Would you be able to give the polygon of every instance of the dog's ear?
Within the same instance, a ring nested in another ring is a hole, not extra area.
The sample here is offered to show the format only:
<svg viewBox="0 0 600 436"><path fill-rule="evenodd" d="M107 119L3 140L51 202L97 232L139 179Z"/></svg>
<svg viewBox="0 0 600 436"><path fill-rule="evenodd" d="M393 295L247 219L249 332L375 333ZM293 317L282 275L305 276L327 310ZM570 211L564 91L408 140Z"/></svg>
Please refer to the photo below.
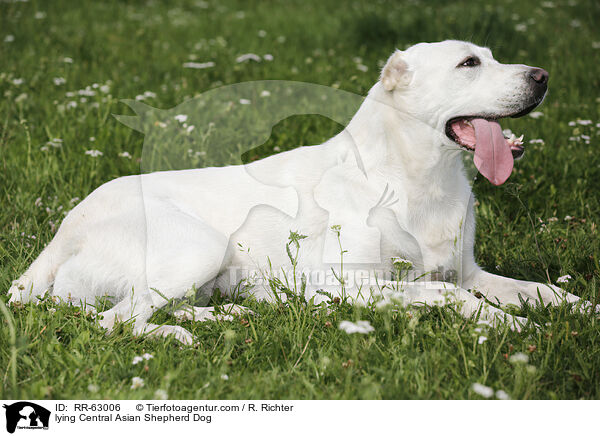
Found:
<svg viewBox="0 0 600 436"><path fill-rule="evenodd" d="M392 91L397 88L407 86L410 82L412 75L408 65L404 59L404 53L397 49L390 57L382 70L380 78L384 88L387 91Z"/></svg>

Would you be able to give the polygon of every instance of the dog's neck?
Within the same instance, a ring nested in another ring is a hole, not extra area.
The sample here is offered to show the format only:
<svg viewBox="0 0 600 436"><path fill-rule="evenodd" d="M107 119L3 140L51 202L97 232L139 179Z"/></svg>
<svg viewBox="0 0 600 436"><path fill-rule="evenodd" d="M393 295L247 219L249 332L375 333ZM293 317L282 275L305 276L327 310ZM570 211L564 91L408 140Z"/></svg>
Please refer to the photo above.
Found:
<svg viewBox="0 0 600 436"><path fill-rule="evenodd" d="M429 187L435 191L446 191L453 188L458 175L464 177L464 169L459 150L445 149L441 142L440 134L430 126L411 115L408 108L398 107L398 103L393 98L391 93L384 90L379 81L371 89L365 100L346 128L355 145L366 172L374 171L397 175L403 179L424 187Z"/></svg>

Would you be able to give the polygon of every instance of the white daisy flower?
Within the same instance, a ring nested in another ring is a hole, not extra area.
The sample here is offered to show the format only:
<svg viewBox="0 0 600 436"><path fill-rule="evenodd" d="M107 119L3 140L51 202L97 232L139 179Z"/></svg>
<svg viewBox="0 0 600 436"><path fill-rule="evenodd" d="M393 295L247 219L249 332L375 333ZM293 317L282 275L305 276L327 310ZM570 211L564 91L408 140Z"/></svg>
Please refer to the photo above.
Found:
<svg viewBox="0 0 600 436"><path fill-rule="evenodd" d="M374 331L374 329L368 321L359 320L355 323L348 321L340 321L339 328L348 334L359 333L363 334L367 334Z"/></svg>
<svg viewBox="0 0 600 436"><path fill-rule="evenodd" d="M520 32L526 32L527 30L527 24L525 23L520 23L516 25L515 26L515 31Z"/></svg>
<svg viewBox="0 0 600 436"><path fill-rule="evenodd" d="M263 90L260 95L260 97L268 97L272 94L269 91L265 90Z"/></svg>
<svg viewBox="0 0 600 436"><path fill-rule="evenodd" d="M157 389L154 394L154 398L158 400L163 400L163 401L168 399L168 394L166 390L162 389Z"/></svg>
<svg viewBox="0 0 600 436"><path fill-rule="evenodd" d="M129 152L125 151L120 153L117 155L120 157L131 159L132 157Z"/></svg>
<svg viewBox="0 0 600 436"><path fill-rule="evenodd" d="M569 282L570 278L571 280L572 278L569 274L562 276L558 278L557 278L556 282L559 283L565 283Z"/></svg>
<svg viewBox="0 0 600 436"><path fill-rule="evenodd" d="M185 123L187 121L188 117L187 115L183 114L179 114L175 116L174 119L181 123Z"/></svg>
<svg viewBox="0 0 600 436"><path fill-rule="evenodd" d="M490 387L483 385L479 383L473 383L471 387L474 392L479 395L485 398L489 398L493 396L494 394L494 390Z"/></svg>
<svg viewBox="0 0 600 436"><path fill-rule="evenodd" d="M511 399L509 395L503 390L497 390L495 394L497 399L502 400L509 400Z"/></svg>
<svg viewBox="0 0 600 436"><path fill-rule="evenodd" d="M58 138L53 138L53 139L47 142L46 145L55 148L60 148L62 145L62 139Z"/></svg>
<svg viewBox="0 0 600 436"><path fill-rule="evenodd" d="M187 62L183 64L184 69L185 68L196 69L204 69L211 68L215 66L215 63L211 61L202 63L192 62Z"/></svg>
<svg viewBox="0 0 600 436"><path fill-rule="evenodd" d="M267 61L273 61L274 58L273 55L269 54L265 54L263 57L264 60Z"/></svg>
<svg viewBox="0 0 600 436"><path fill-rule="evenodd" d="M488 338L485 336L479 336L478 340L478 344L482 344L486 341L487 341Z"/></svg>
<svg viewBox="0 0 600 436"><path fill-rule="evenodd" d="M230 377L226 374L223 374L219 377L223 380L227 381L229 378Z"/></svg>
<svg viewBox="0 0 600 436"><path fill-rule="evenodd" d="M84 153L92 157L98 157L103 155L103 153L101 151L92 149L93 150L88 150Z"/></svg>
<svg viewBox="0 0 600 436"><path fill-rule="evenodd" d="M527 354L520 352L514 354L509 357L509 361L512 363L526 363L529 361L529 357Z"/></svg>
<svg viewBox="0 0 600 436"><path fill-rule="evenodd" d="M89 97L97 95L95 94L97 93L88 86L84 89L79 90L78 93L81 96L85 96Z"/></svg>
<svg viewBox="0 0 600 436"><path fill-rule="evenodd" d="M413 265L411 261L398 257L392 257L391 259L394 266L394 267L402 269L407 269L412 268Z"/></svg>
<svg viewBox="0 0 600 436"><path fill-rule="evenodd" d="M5 36L4 41L5 43L9 43L14 42L15 38L14 35L10 34Z"/></svg>
<svg viewBox="0 0 600 436"><path fill-rule="evenodd" d="M251 101L247 99L241 99L240 98L239 103L243 105L247 105L251 104Z"/></svg>
<svg viewBox="0 0 600 436"><path fill-rule="evenodd" d="M535 112L532 112L528 115L532 118L537 119L545 115L543 113L538 111L533 111Z"/></svg>
<svg viewBox="0 0 600 436"><path fill-rule="evenodd" d="M251 60L256 62L260 62L261 60L260 56L257 55L252 53L249 53L238 56L236 59L236 63L240 63L245 62Z"/></svg>
<svg viewBox="0 0 600 436"><path fill-rule="evenodd" d="M144 385L144 381L142 378L138 377L133 377L132 379L132 383L131 388L132 390L143 387Z"/></svg>

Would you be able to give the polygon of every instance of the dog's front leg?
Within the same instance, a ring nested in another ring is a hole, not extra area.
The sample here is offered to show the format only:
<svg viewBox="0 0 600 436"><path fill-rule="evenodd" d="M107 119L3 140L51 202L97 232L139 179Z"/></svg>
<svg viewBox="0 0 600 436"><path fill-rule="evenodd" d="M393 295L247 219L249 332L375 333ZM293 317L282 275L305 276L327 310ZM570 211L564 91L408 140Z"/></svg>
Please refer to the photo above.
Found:
<svg viewBox="0 0 600 436"><path fill-rule="evenodd" d="M462 269L461 263L456 255L454 248L451 243L446 240L435 245L428 244L428 245L421 244L421 251L423 258L423 263L424 271L419 271L419 275L426 281L441 281L455 283L460 282L459 274Z"/></svg>
<svg viewBox="0 0 600 436"><path fill-rule="evenodd" d="M497 327L505 323L513 330L520 331L527 324L527 319L509 314L491 305L484 300L478 298L468 291L450 283L440 282L396 282L384 281L379 284L385 286L379 290L379 296L383 297L384 302L399 298L405 306L437 306L456 305L460 313L467 318L477 316L481 320L489 322L492 326Z"/></svg>
<svg viewBox="0 0 600 436"><path fill-rule="evenodd" d="M498 301L502 304L509 304L520 305L521 303L519 296L524 300L533 303L539 301L541 296L541 304L547 304L558 305L564 302L573 303L580 301L580 298L553 285L513 279L489 273L478 268L472 274L468 279L463 282L463 287L481 292L485 297L494 302ZM585 306L591 304L586 302Z"/></svg>

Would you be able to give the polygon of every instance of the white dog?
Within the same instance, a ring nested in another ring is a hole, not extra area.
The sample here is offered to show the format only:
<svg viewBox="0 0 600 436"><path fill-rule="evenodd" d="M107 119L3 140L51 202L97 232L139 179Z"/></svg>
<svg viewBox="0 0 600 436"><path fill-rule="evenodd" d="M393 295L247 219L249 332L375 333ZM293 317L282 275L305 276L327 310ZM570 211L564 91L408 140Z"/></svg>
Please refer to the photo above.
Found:
<svg viewBox="0 0 600 436"><path fill-rule="evenodd" d="M542 102L547 89L548 73L536 67L498 64L488 49L461 41L420 44L392 54L358 112L343 132L319 146L297 148L244 166L162 172L118 178L98 188L68 214L53 240L9 290L10 300L26 302L47 292L67 301L92 304L96 296L113 296L116 306L100 314L100 324L110 330L116 321L133 319L135 334L175 335L182 342L191 343L194 337L181 326L147 324L152 313L173 298L183 298L191 288L209 293L216 287L227 293L239 288L240 279L246 279L245 290L260 298L271 298L269 287L247 284L268 270L277 271L290 265L289 253L296 258L294 271L309 271L305 296L323 298L320 288L334 296L344 293L359 302L400 297L407 304L455 302L466 317L477 312L495 324L500 319L510 321L516 329L520 322L466 290L476 290L493 302L520 304L519 295L526 300L542 299L544 303L576 302L579 298L553 286L501 277L484 271L475 264L473 195L462 164L461 150L472 152L479 172L497 186L510 176L514 157L520 157L524 148L519 138L504 138L498 118L524 115ZM384 280L377 272L393 270L394 257L407 258L418 272L431 273L428 280ZM358 266L360 279L323 283L310 274L343 267L346 273ZM199 320L214 318L212 308L190 307L175 314ZM255 173L293 187L293 191L280 191L274 201L275 188L258 182ZM290 229L308 237L299 241L300 251L285 252ZM341 260L339 250L332 254L332 245L347 252Z"/></svg>

